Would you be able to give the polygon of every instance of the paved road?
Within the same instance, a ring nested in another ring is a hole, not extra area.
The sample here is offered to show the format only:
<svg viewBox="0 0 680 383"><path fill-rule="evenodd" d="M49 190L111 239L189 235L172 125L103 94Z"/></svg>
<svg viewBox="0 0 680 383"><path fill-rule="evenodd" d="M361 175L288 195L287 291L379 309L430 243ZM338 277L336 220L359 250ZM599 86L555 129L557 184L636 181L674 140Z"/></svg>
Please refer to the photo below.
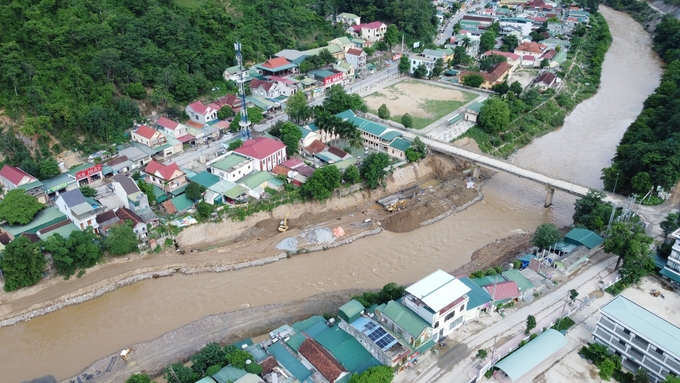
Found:
<svg viewBox="0 0 680 383"><path fill-rule="evenodd" d="M496 335L499 339L506 336L514 336L524 331L524 324L528 315L534 315L539 323L547 316L562 308L565 298L568 294L569 290L582 288L582 294L586 294L597 288L597 281L601 279L601 273L616 262L616 257L612 257L588 268L571 280L561 285L555 290L536 301L514 312L478 333L467 338L465 342L469 351L468 358L475 351L490 344ZM439 367L433 363L414 381L418 383L433 382L452 383L467 383L470 379L466 374L472 367L467 358L454 366Z"/></svg>
<svg viewBox="0 0 680 383"><path fill-rule="evenodd" d="M439 46L440 45L445 43L453 34L453 27L457 22L461 20L465 13L474 11L485 6L488 2L488 0L479 3L475 3L465 10L461 10L451 18L450 18L448 22L443 33L435 38L435 44Z"/></svg>

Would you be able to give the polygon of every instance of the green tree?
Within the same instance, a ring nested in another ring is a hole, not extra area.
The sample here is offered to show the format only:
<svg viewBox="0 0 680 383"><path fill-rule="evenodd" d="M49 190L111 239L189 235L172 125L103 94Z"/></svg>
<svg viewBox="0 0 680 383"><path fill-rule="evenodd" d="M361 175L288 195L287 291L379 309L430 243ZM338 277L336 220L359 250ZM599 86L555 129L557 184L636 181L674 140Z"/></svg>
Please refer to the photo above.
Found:
<svg viewBox="0 0 680 383"><path fill-rule="evenodd" d="M523 89L522 85L517 81L515 81L510 85L509 90L511 92L518 96L522 93Z"/></svg>
<svg viewBox="0 0 680 383"><path fill-rule="evenodd" d="M149 184L145 182L141 179L137 179L137 184L139 188L143 193L147 195L148 200L150 204L155 204L156 198L154 191L153 185Z"/></svg>
<svg viewBox="0 0 680 383"><path fill-rule="evenodd" d="M40 169L39 174L39 178L42 180L50 179L60 174L61 172L58 164L55 160L50 158L40 161L39 166Z"/></svg>
<svg viewBox="0 0 680 383"><path fill-rule="evenodd" d="M617 270L623 260L623 266L619 273L628 284L637 283L644 275L653 270L653 261L650 255L650 247L653 242L653 238L646 235L643 230L639 225L626 222L616 222L611 225L609 234L603 243L603 248L605 252L619 256L616 266Z"/></svg>
<svg viewBox="0 0 680 383"><path fill-rule="evenodd" d="M139 100L144 99L146 96L146 90L142 84L138 82L133 82L128 85L127 89L127 93L131 98Z"/></svg>
<svg viewBox="0 0 680 383"><path fill-rule="evenodd" d="M316 66L309 60L304 60L299 64L299 68L301 73L306 73L315 69L316 69Z"/></svg>
<svg viewBox="0 0 680 383"><path fill-rule="evenodd" d="M480 40L479 51L482 53L486 52L490 50L494 49L495 43L496 35L492 30L488 30L482 34L480 38Z"/></svg>
<svg viewBox="0 0 680 383"><path fill-rule="evenodd" d="M355 165L350 165L344 170L343 177L343 181L350 184L355 184L360 181L360 173L358 169Z"/></svg>
<svg viewBox="0 0 680 383"><path fill-rule="evenodd" d="M509 87L506 81L503 82L499 84L495 84L492 88L492 90L496 92L500 95L504 95L509 91Z"/></svg>
<svg viewBox="0 0 680 383"><path fill-rule="evenodd" d="M45 252L50 253L53 259L55 269L61 275L67 278L75 274L76 270L92 267L101 259L102 253L100 244L96 240L97 237L91 229L87 229L83 231L73 231L67 240L58 233L51 236L41 244Z"/></svg>
<svg viewBox="0 0 680 383"><path fill-rule="evenodd" d="M197 211L197 217L203 220L205 220L209 219L214 210L214 205L208 203L204 201L200 201L197 205L196 207Z"/></svg>
<svg viewBox="0 0 680 383"><path fill-rule="evenodd" d="M399 62L398 67L400 73L406 74L410 73L410 61L407 55L402 55Z"/></svg>
<svg viewBox="0 0 680 383"><path fill-rule="evenodd" d="M226 358L229 364L236 368L245 369L247 359L254 363L254 359L252 355L246 351L237 349L227 353Z"/></svg>
<svg viewBox="0 0 680 383"><path fill-rule="evenodd" d="M97 194L97 190L88 185L84 185L80 187L80 190L84 197L95 197Z"/></svg>
<svg viewBox="0 0 680 383"><path fill-rule="evenodd" d="M167 366L164 373L164 377L168 383L193 383L199 379L199 375L194 372L191 367L187 367L180 363L172 363Z"/></svg>
<svg viewBox="0 0 680 383"><path fill-rule="evenodd" d="M288 157L292 156L297 153L299 144L302 137L302 132L299 127L294 124L290 122L285 122L281 128L281 140L286 146L286 150Z"/></svg>
<svg viewBox="0 0 680 383"><path fill-rule="evenodd" d="M371 367L359 374L353 374L350 378L349 383L391 383L394 377L394 371L391 367L382 365L378 366Z"/></svg>
<svg viewBox="0 0 680 383"><path fill-rule="evenodd" d="M5 281L4 290L10 292L25 287L31 286L39 282L43 275L46 264L46 260L36 243L32 243L28 237L23 236L19 236L5 246L0 263L0 270L2 270Z"/></svg>
<svg viewBox="0 0 680 383"><path fill-rule="evenodd" d="M599 370L599 375L601 379L606 380L610 380L614 371L615 366L613 362L609 359L605 359L599 366L600 372Z"/></svg>
<svg viewBox="0 0 680 383"><path fill-rule="evenodd" d="M479 360L483 361L488 355L487 351L484 349L479 349L476 355L476 356Z"/></svg>
<svg viewBox="0 0 680 383"><path fill-rule="evenodd" d="M412 143L411 147L419 154L420 158L424 159L427 155L427 148L426 146L419 137L415 137Z"/></svg>
<svg viewBox="0 0 680 383"><path fill-rule="evenodd" d="M502 38L502 44L500 48L501 51L509 52L513 52L515 48L519 45L519 42L517 36L510 34L508 34Z"/></svg>
<svg viewBox="0 0 680 383"><path fill-rule="evenodd" d="M573 289L569 291L569 297L572 302L576 302L575 301L579 294L577 290Z"/></svg>
<svg viewBox="0 0 680 383"><path fill-rule="evenodd" d="M383 104L379 107L378 112L378 117L382 119L389 119L390 115L390 112L386 104Z"/></svg>
<svg viewBox="0 0 680 383"><path fill-rule="evenodd" d="M529 334L536 326L536 320L534 316L532 315L528 315L527 318L526 323L526 327L525 334Z"/></svg>
<svg viewBox="0 0 680 383"><path fill-rule="evenodd" d="M480 128L489 134L496 134L500 132L504 132L507 128L510 122L510 111L507 103L503 100L497 97L489 97L484 103L480 109L480 113L477 121Z"/></svg>
<svg viewBox="0 0 680 383"><path fill-rule="evenodd" d="M344 88L340 85L334 85L326 90L326 97L323 102L324 111L331 115L334 115L350 109L354 111L359 111L366 112L367 108L362 99L358 94L347 94Z"/></svg>
<svg viewBox="0 0 680 383"><path fill-rule="evenodd" d="M404 113L406 114L402 115L401 120L402 125L407 128L412 128L413 126L413 122L412 118L409 113Z"/></svg>
<svg viewBox="0 0 680 383"><path fill-rule="evenodd" d="M412 75L417 78L424 78L428 76L428 71L427 67L423 64L421 64L413 71Z"/></svg>
<svg viewBox="0 0 680 383"><path fill-rule="evenodd" d="M203 186L197 183L193 182L189 182L185 190L185 194L187 198L194 202L195 202L201 199L203 194L206 190L207 189Z"/></svg>
<svg viewBox="0 0 680 383"><path fill-rule="evenodd" d="M134 374L129 377L125 382L126 383L153 383L151 379L147 374L139 373L138 374Z"/></svg>
<svg viewBox="0 0 680 383"><path fill-rule="evenodd" d="M240 138L229 143L228 147L228 151L232 151L237 149L241 147L243 144L243 142Z"/></svg>
<svg viewBox="0 0 680 383"><path fill-rule="evenodd" d="M540 63L540 68L546 68L550 66L550 64L549 60L545 59L542 59Z"/></svg>
<svg viewBox="0 0 680 383"><path fill-rule="evenodd" d="M311 117L311 111L308 105L308 101L306 95L302 92L296 92L295 94L289 97L286 103L286 112L291 119L297 122L305 121Z"/></svg>
<svg viewBox="0 0 680 383"><path fill-rule="evenodd" d="M421 158L420 155L414 148L410 147L405 151L405 155L408 161L411 162L415 162L419 160Z"/></svg>
<svg viewBox="0 0 680 383"><path fill-rule="evenodd" d="M668 374L663 382L664 383L680 383L680 377L675 376Z"/></svg>
<svg viewBox="0 0 680 383"><path fill-rule="evenodd" d="M104 244L109 253L114 256L119 256L124 255L138 251L138 238L133 229L132 221L126 221L125 224L115 225L108 230L107 236Z"/></svg>
<svg viewBox="0 0 680 383"><path fill-rule="evenodd" d="M632 383L648 383L651 381L650 380L647 374L647 370L644 368L640 368L634 372L633 377Z"/></svg>
<svg viewBox="0 0 680 383"><path fill-rule="evenodd" d="M479 67L481 71L490 71L498 64L506 61L506 58L503 56L495 54L486 55L481 58L479 62Z"/></svg>
<svg viewBox="0 0 680 383"><path fill-rule="evenodd" d="M632 188L635 193L644 194L651 190L653 187L651 176L646 172L640 172L633 176L631 180L631 184Z"/></svg>
<svg viewBox="0 0 680 383"><path fill-rule="evenodd" d="M560 231L554 224L550 223L546 223L538 226L535 231L532 241L532 244L542 249L546 249L553 246L560 240L562 236Z"/></svg>
<svg viewBox="0 0 680 383"><path fill-rule="evenodd" d="M299 189L300 195L308 199L315 199L320 201L325 200L331 197L333 192L340 184L342 176L338 168L332 165L327 165L316 170Z"/></svg>
<svg viewBox="0 0 680 383"><path fill-rule="evenodd" d="M384 36L384 40L390 49L394 46L399 42L399 33L397 28L396 25L392 24L388 26Z"/></svg>
<svg viewBox="0 0 680 383"><path fill-rule="evenodd" d="M481 75L477 74L471 74L464 77L463 78L463 84L467 86L475 88L479 88L483 83L484 79Z"/></svg>
<svg viewBox="0 0 680 383"><path fill-rule="evenodd" d="M263 372L263 368L260 364L253 362L255 361L251 361L251 363L246 365L245 370L249 373L258 375Z"/></svg>
<svg viewBox="0 0 680 383"><path fill-rule="evenodd" d="M192 363L191 367L194 372L200 375L207 375L208 368L215 365L224 365L226 354L222 347L216 342L209 343L198 352L193 355L190 359Z"/></svg>
<svg viewBox="0 0 680 383"><path fill-rule="evenodd" d="M574 224L579 227L583 227L598 232L602 230L608 224L613 208L611 204L604 201L606 195L602 192L597 190L591 189L586 196L580 199L575 202L575 211L573 216Z"/></svg>
<svg viewBox="0 0 680 383"><path fill-rule="evenodd" d="M368 188L375 189L379 186L382 185L387 174L385 169L390 163L390 158L386 153L381 152L377 153L373 153L367 156L362 163L360 171L362 176L365 180Z"/></svg>
<svg viewBox="0 0 680 383"><path fill-rule="evenodd" d="M225 120L227 119L235 116L235 113L231 107L227 106L222 106L224 107L220 108L217 114L217 118L221 120Z"/></svg>
<svg viewBox="0 0 680 383"><path fill-rule="evenodd" d="M337 59L330 53L328 49L324 48L319 53L319 58L326 64L331 64L336 63Z"/></svg>
<svg viewBox="0 0 680 383"><path fill-rule="evenodd" d="M14 189L6 193L4 200L0 204L0 220L6 220L9 225L25 225L31 222L37 213L46 206L39 202L36 198L30 195L26 194L26 191L22 189Z"/></svg>
<svg viewBox="0 0 680 383"><path fill-rule="evenodd" d="M213 365L207 368L205 376L213 376L223 368L223 363L221 363L219 364Z"/></svg>
<svg viewBox="0 0 680 383"><path fill-rule="evenodd" d="M437 78L443 73L445 66L443 59L439 58L435 61L435 64L432 70L431 77L433 78Z"/></svg>

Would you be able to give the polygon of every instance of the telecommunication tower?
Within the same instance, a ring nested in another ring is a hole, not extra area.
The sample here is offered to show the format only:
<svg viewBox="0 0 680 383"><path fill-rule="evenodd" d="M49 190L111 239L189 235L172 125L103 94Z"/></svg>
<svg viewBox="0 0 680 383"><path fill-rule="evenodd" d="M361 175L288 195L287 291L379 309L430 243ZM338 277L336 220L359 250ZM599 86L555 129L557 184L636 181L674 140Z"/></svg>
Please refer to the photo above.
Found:
<svg viewBox="0 0 680 383"><path fill-rule="evenodd" d="M246 104L245 88L246 74L243 68L243 62L241 50L241 43L237 41L234 45L238 64L237 81L239 89L239 96L241 100L240 120L239 122L241 137L245 139L250 139L250 129L251 123L248 118Z"/></svg>

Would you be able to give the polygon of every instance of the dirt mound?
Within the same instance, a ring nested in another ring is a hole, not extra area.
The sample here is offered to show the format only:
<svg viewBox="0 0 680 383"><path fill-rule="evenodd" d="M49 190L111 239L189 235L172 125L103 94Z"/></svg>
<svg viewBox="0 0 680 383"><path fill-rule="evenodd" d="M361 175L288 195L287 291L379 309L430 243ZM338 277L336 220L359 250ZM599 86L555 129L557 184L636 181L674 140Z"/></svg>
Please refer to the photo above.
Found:
<svg viewBox="0 0 680 383"><path fill-rule="evenodd" d="M489 268L500 264L516 257L521 254L526 254L532 247L531 241L533 237L533 233L521 233L497 240L474 252L469 263L456 270L454 274L469 274L478 270L485 270Z"/></svg>
<svg viewBox="0 0 680 383"><path fill-rule="evenodd" d="M383 226L386 230L398 233L402 233L412 231L420 227L422 222L436 217L452 207L444 200L426 200L414 207L410 207L405 210L395 212L383 221Z"/></svg>

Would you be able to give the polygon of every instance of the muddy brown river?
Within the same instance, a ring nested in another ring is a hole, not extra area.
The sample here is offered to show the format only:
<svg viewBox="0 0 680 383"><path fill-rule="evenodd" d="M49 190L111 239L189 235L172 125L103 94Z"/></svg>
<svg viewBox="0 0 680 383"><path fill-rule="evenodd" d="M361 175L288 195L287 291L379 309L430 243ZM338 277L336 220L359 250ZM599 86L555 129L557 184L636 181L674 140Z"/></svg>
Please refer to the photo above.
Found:
<svg viewBox="0 0 680 383"><path fill-rule="evenodd" d="M575 197L557 192L552 208L543 208L545 193L542 186L504 174L498 174L485 185L483 201L463 212L421 229L405 234L384 233L332 250L297 256L265 266L218 274L214 273L143 281L107 294L99 298L9 327L0 329L0 369L3 382L17 382L51 374L62 380L72 376L94 361L135 343L153 339L168 331L210 314L306 297L320 292L359 287L374 288L389 282L407 283L417 280L438 268L452 270L468 261L473 251L495 240L523 230L531 231L540 223L553 222L560 226L570 224ZM628 16L602 7L601 11L608 21L614 41L604 60L602 87L596 96L578 106L559 131L546 135L518 153L514 160L516 164L592 187L600 188L599 169L608 165L616 146L627 126L641 110L643 101L658 84L661 72L660 63L650 48L651 40L646 32Z"/></svg>

